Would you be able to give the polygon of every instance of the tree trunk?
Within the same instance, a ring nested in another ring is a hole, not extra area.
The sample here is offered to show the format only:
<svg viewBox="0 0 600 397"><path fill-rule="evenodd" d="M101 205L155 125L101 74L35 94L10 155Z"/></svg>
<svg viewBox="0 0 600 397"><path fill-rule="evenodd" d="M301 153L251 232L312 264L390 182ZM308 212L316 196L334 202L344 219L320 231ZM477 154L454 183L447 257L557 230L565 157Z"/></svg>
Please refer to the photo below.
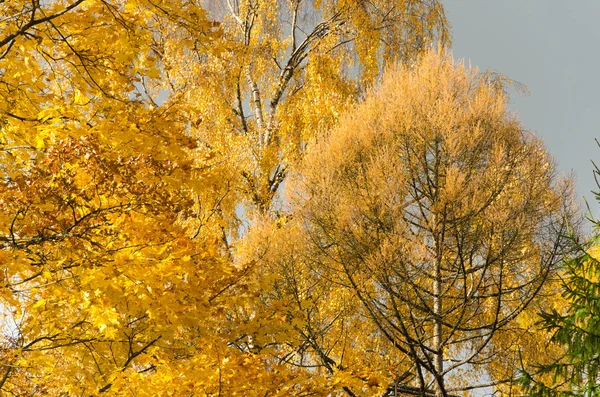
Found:
<svg viewBox="0 0 600 397"><path fill-rule="evenodd" d="M434 320L433 340L435 380L435 393L436 397L445 397L445 392L443 378L443 357L442 334L442 323L441 319L442 309L442 300L441 296L442 285L441 268L440 257L436 261L435 275L433 287L434 301L433 300Z"/></svg>

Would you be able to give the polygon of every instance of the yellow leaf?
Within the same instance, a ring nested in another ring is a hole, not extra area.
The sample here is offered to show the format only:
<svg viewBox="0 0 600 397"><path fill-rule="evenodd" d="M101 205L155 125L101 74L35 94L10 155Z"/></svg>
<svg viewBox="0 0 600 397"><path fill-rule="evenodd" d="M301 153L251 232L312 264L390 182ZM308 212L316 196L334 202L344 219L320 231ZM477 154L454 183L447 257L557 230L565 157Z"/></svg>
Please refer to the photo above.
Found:
<svg viewBox="0 0 600 397"><path fill-rule="evenodd" d="M46 302L47 301L43 298L42 298L36 302L32 307L33 308L37 308L45 304Z"/></svg>

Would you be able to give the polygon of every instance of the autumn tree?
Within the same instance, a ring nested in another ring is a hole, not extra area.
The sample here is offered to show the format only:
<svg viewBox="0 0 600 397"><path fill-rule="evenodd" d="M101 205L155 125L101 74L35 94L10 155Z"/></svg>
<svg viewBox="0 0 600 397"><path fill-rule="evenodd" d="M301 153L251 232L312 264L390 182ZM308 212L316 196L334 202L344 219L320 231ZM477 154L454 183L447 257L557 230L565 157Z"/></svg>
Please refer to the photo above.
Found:
<svg viewBox="0 0 600 397"><path fill-rule="evenodd" d="M236 336L223 327L225 309L239 301L252 299L241 277L251 269L253 264L234 264L221 244L222 227L214 222L216 211L233 212L235 201L230 193L237 176L235 169L223 166L222 158L192 136L175 96L158 100L158 89L166 71L154 48L156 41L175 41L185 50L208 45L218 34L217 27L206 19L203 9L191 2L90 1L0 2L0 190L1 338L0 390L2 395L122 395L130 393L145 395L243 392L265 395L265 389L277 391L288 379L282 369L279 376L265 370L264 360L228 346Z"/></svg>
<svg viewBox="0 0 600 397"><path fill-rule="evenodd" d="M449 55L430 52L418 64L390 68L377 92L369 93L366 100L352 109L326 137L312 142L294 181L290 214L293 218L266 239L273 255L265 260L266 266L288 270L273 279L276 293L264 296L274 302L285 302L286 294L295 298L281 311L300 314L294 327L309 334L307 346L334 378L347 376L339 390L348 395L396 395L403 394L447 396L501 383L488 370L491 362L503 352L494 339L508 337L516 318L529 306L560 261L570 203L569 182L556 179L553 162L538 139L526 131L507 110L507 98L502 80L454 62ZM356 360L361 354L371 367L371 373ZM330 306L341 308L336 314L326 311Z"/></svg>
<svg viewBox="0 0 600 397"><path fill-rule="evenodd" d="M309 138L333 125L346 106L360 98L365 87L376 82L384 66L391 61L411 62L433 41L445 45L449 43L448 25L441 2L437 0L330 0L326 1L296 0L219 0L205 2L209 15L220 23L223 34L217 48L206 53L189 53L167 43L162 48L170 86L176 92L184 93L188 105L187 116L197 128L197 135L237 160L243 169L241 185L250 206L264 211L269 210L273 199L293 160L297 158Z"/></svg>
<svg viewBox="0 0 600 397"><path fill-rule="evenodd" d="M241 255L235 246L242 203L266 212L287 172L289 160L302 151L308 139L333 123L344 108L362 95L363 87L376 81L385 63L392 60L412 61L430 42L448 42L448 27L439 1L293 1L249 1L224 3L207 15L201 1L155 0L78 0L24 1L0 2L0 119L0 242L2 323L0 389L5 393L46 395L143 394L199 392L209 395L244 393L248 395L317 393L328 396L337 386L335 378L312 376L312 372L279 357L312 341L290 324L293 317L280 317L277 307L258 311L259 291L270 285L255 274L259 255ZM336 316L336 307L330 306L326 315Z"/></svg>

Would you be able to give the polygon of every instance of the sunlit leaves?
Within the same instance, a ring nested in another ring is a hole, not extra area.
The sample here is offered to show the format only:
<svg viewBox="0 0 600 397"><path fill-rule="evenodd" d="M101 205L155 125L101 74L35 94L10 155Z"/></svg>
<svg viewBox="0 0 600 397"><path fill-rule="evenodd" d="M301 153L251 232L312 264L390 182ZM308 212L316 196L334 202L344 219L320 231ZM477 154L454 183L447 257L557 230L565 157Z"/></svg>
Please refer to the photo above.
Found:
<svg viewBox="0 0 600 397"><path fill-rule="evenodd" d="M349 329L345 319L365 316L350 294L340 294L333 288L312 288L319 275L302 269L297 282L304 294L291 302L278 291L259 292L278 283L287 289L293 279L281 280L275 266L258 269L261 251L252 251L252 243L236 244L255 208L268 213L293 162L301 156L309 139L332 126L347 106L356 102L390 60L414 61L428 42L447 43L447 24L438 1L320 2L253 0L236 2L222 9L203 1L127 0L62 0L42 1L0 1L0 205L0 234L2 339L0 389L14 394L81 395L138 393L150 395L191 393L260 395L321 394L341 393L347 385L365 385L364 394L379 391L398 370L398 363L382 356L380 343L360 339L361 334L373 335L378 331L367 323ZM320 346L326 346L338 362L315 374L304 363L324 356ZM360 369L344 369L365 360L364 354L344 355L348 345L374 350ZM339 300L321 304L338 293Z"/></svg>
<svg viewBox="0 0 600 397"><path fill-rule="evenodd" d="M304 291L328 291L328 296L311 303L305 312L325 313L327 305L343 296L354 308L312 332L324 339L319 346L328 354L322 365L332 364L346 370L352 355L374 353L370 366L388 386L409 394L432 393L442 394L471 390L493 382L495 386L513 381L518 363L496 357L515 357L519 349L508 355L505 348L515 348L524 334L512 326L554 273L561 258L559 247L565 246L566 220L569 216L569 183L556 180L549 156L539 141L527 133L507 111L507 98L502 88L490 83L484 75L452 60L451 56L431 51L410 68L400 65L388 71L380 87L350 111L326 137L312 141L292 183L294 194L289 215L294 220L279 232L296 242L285 248L276 247L273 252L283 271L282 290L297 297ZM341 327L358 328L372 339L368 347L352 332L345 334L348 342L342 355L330 344L334 328ZM397 371L392 378L386 371L382 357L392 357Z"/></svg>

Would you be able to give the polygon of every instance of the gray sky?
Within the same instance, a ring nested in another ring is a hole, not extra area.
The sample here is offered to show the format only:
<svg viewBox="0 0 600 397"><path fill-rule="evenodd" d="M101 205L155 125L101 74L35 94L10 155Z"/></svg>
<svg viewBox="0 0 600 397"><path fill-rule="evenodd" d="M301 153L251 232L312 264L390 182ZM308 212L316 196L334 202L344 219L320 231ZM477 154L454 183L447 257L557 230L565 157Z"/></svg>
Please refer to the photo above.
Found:
<svg viewBox="0 0 600 397"><path fill-rule="evenodd" d="M550 152L557 160L561 171L565 173L574 171L578 197L586 196L595 215L599 214L599 207L590 191L595 189L591 158L600 166L600 149L593 140L600 137L600 1L590 0L443 0L453 33L453 50L456 58L465 58L481 69L492 69L526 85L531 93L526 96L511 96L512 109L516 111L527 128L543 139Z"/></svg>

